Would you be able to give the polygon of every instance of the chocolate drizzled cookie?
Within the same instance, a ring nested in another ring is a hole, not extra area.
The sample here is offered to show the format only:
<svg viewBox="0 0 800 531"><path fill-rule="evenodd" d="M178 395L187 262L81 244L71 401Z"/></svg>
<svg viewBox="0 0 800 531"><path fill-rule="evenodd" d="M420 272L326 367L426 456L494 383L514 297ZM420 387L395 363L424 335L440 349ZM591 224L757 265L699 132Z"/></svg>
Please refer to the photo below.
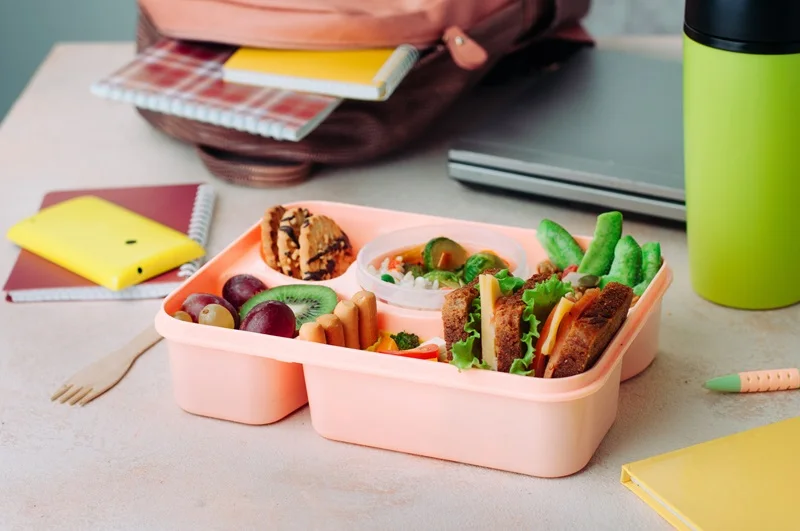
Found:
<svg viewBox="0 0 800 531"><path fill-rule="evenodd" d="M323 215L317 215L305 219L300 229L299 242L299 261L300 277L304 280L325 280L337 277L343 273L354 260L353 249L348 237L332 219Z"/></svg>
<svg viewBox="0 0 800 531"><path fill-rule="evenodd" d="M300 257L299 252L300 246L299 237L301 232L301 228L307 219L313 219L312 214L306 209L301 207L287 210L281 220L278 232L278 261L283 273L294 278L301 278Z"/></svg>
<svg viewBox="0 0 800 531"><path fill-rule="evenodd" d="M270 268L279 270L279 266L278 257L279 253L278 246L278 231L282 217L284 216L286 210L282 205L277 205L267 210L264 215L261 222L261 231L262 253L265 261Z"/></svg>

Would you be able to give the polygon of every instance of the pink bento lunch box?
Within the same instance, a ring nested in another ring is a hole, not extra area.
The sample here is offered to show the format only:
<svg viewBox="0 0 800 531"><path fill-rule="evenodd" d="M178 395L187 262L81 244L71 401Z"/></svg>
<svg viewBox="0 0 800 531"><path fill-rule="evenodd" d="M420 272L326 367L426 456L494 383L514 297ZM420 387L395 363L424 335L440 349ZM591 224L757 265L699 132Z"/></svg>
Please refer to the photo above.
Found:
<svg viewBox="0 0 800 531"><path fill-rule="evenodd" d="M583 374L563 379L541 379L481 370L459 371L455 366L241 331L194 324L171 318L187 296L198 291L219 294L225 281L235 274L250 273L270 286L303 282L270 269L261 258L260 220L165 299L154 323L168 346L175 400L183 410L198 415L253 425L274 424L308 403L315 432L329 439L541 477L559 477L576 473L586 466L616 418L620 383L644 370L657 355L662 299L673 278L666 261L595 366ZM492 230L513 238L522 245L532 266L547 258L532 229L494 225L331 202L311 201L294 203L285 207L305 206L313 213L329 215L348 235L356 251L377 235L408 227L452 223ZM418 333L423 340L442 333L441 312L403 309L378 301L378 322L381 330L406 330ZM319 282L332 288L344 299L363 289L357 283L355 262L342 277ZM585 249L591 239L575 237Z"/></svg>

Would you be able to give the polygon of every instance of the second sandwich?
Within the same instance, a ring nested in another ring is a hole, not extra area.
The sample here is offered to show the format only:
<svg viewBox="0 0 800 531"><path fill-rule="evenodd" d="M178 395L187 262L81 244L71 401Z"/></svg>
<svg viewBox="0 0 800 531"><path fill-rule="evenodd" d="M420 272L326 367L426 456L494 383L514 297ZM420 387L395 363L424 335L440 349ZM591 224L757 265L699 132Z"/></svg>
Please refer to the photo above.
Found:
<svg viewBox="0 0 800 531"><path fill-rule="evenodd" d="M477 368L545 378L559 378L577 375L591 368L606 348L625 320L633 298L633 289L623 284L611 282L602 289L594 288L579 292L557 275L539 274L527 279L510 276L507 270L484 273L471 283L448 294L442 312L448 362L462 369Z"/></svg>

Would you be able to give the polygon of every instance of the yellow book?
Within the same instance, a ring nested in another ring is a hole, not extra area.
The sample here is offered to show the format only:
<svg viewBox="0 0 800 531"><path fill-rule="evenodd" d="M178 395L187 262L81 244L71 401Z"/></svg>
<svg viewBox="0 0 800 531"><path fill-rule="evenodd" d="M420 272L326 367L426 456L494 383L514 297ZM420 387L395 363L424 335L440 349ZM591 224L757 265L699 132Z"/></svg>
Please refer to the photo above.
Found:
<svg viewBox="0 0 800 531"><path fill-rule="evenodd" d="M331 95L342 98L381 101L388 99L419 58L419 51L411 45L402 45L396 48L364 49L336 51L279 50L275 49L240 48L223 64L223 78L226 82L271 87L288 90Z"/></svg>
<svg viewBox="0 0 800 531"><path fill-rule="evenodd" d="M768 531L800 530L797 507L798 503L794 488L800 473L800 416L713 440L647 459L627 464L622 467L621 482L642 499L678 530L717 531L761 530Z"/></svg>
<svg viewBox="0 0 800 531"><path fill-rule="evenodd" d="M185 234L99 197L88 195L70 199L46 208L14 225L7 233L8 239L19 246L95 283L115 291L134 285L204 256L205 250L200 244Z"/></svg>

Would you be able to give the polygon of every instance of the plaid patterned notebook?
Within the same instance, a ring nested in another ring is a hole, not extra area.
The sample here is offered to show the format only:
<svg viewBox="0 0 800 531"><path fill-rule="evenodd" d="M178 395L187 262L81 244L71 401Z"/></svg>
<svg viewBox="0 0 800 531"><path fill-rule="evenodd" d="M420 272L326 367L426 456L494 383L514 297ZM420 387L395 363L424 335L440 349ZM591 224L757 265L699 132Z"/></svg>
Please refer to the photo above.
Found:
<svg viewBox="0 0 800 531"><path fill-rule="evenodd" d="M222 65L237 48L203 45L168 39L163 39L136 56L130 63L91 86L92 94L108 99L129 103L142 108L281 140L299 141L312 131L342 102L341 98L324 95L228 83L222 80Z"/></svg>

